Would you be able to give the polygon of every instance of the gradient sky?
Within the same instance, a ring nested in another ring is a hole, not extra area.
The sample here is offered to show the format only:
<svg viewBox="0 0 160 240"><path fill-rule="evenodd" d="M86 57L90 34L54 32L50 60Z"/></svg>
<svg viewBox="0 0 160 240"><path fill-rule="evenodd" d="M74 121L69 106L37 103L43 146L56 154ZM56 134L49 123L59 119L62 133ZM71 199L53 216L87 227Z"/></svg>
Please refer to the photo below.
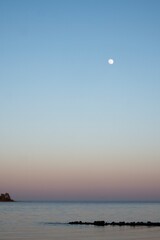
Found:
<svg viewBox="0 0 160 240"><path fill-rule="evenodd" d="M0 192L9 192L16 200L156 200L160 200L160 13L160 0L154 0L57 0L0 0ZM108 64L108 58L113 58L115 62L112 66Z"/></svg>

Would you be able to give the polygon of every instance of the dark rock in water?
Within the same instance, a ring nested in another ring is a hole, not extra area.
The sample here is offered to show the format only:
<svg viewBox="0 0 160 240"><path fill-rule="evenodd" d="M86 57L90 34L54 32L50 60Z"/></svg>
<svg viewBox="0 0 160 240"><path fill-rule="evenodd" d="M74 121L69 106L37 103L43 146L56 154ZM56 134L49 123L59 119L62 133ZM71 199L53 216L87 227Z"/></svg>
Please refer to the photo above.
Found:
<svg viewBox="0 0 160 240"><path fill-rule="evenodd" d="M74 225L87 225L102 226L121 226L119 227L124 226L136 227L140 226L153 227L160 227L160 222L149 222L151 221L145 222L123 222L125 221L121 222L113 222L109 223L104 221L100 221L88 222L76 221L74 222L69 222L69 224Z"/></svg>
<svg viewBox="0 0 160 240"><path fill-rule="evenodd" d="M99 226L104 226L105 225L105 221L94 221L94 225Z"/></svg>
<svg viewBox="0 0 160 240"><path fill-rule="evenodd" d="M12 200L11 198L9 194L10 193L4 193L6 194L1 194L0 197L0 202L14 202L13 198Z"/></svg>

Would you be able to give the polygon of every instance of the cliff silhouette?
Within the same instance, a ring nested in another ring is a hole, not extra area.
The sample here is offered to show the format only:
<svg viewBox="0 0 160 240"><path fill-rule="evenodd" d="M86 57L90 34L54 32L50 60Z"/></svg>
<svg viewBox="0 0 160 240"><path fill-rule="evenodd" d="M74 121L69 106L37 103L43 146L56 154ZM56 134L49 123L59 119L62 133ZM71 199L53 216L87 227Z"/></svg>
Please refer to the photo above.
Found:
<svg viewBox="0 0 160 240"><path fill-rule="evenodd" d="M3 192L0 196L0 202L14 202L13 198L12 200L11 198L9 194L10 193L5 193L4 195Z"/></svg>

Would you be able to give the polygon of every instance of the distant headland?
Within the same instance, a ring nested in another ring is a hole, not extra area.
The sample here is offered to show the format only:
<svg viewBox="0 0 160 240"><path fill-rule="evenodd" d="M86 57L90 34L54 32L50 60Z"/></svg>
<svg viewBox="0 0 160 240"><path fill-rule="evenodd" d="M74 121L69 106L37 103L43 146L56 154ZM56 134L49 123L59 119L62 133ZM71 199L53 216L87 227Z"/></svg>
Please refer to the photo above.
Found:
<svg viewBox="0 0 160 240"><path fill-rule="evenodd" d="M3 192L0 196L0 202L14 202L13 198L12 200L11 198L9 194L10 193L5 193L4 195Z"/></svg>

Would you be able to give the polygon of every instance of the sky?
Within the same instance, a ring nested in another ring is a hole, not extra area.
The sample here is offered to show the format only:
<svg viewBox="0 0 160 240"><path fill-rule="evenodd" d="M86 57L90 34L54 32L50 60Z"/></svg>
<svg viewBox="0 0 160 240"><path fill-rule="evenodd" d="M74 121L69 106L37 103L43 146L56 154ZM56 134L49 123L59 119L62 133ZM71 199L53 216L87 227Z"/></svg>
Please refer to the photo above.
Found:
<svg viewBox="0 0 160 240"><path fill-rule="evenodd" d="M0 0L0 192L9 192L14 199L19 200L95 200L104 201L135 200L160 201L160 85L160 0L111 0L6 0ZM114 58L114 64L108 64L108 58Z"/></svg>

